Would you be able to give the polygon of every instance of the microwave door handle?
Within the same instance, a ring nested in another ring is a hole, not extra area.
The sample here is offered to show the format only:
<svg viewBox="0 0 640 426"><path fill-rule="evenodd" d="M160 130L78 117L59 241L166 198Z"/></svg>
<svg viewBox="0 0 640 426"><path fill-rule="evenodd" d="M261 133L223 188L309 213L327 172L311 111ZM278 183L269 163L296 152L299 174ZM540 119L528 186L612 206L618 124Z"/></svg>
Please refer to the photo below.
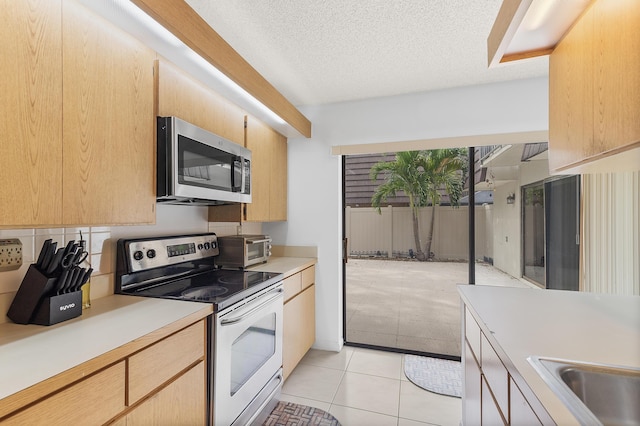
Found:
<svg viewBox="0 0 640 426"><path fill-rule="evenodd" d="M237 184L236 179L236 164L240 163L241 172L242 174L242 164L243 158L240 156L233 156L232 159L232 165L231 169L230 167L232 192L240 192L240 191L242 187ZM241 177L241 186L243 183L243 177Z"/></svg>
<svg viewBox="0 0 640 426"><path fill-rule="evenodd" d="M245 165L245 161L246 161L244 157L240 157L241 177L241 186L239 192L241 193L245 193L246 181Z"/></svg>

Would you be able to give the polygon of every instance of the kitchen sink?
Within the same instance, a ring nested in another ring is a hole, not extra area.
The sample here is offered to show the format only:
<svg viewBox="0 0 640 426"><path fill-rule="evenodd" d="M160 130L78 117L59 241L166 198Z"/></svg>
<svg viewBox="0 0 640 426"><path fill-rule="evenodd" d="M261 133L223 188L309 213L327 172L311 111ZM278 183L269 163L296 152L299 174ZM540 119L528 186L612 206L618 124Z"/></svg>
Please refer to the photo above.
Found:
<svg viewBox="0 0 640 426"><path fill-rule="evenodd" d="M640 425L640 369L636 368L606 365L537 357L529 357L529 361L545 381L582 424L621 425Z"/></svg>

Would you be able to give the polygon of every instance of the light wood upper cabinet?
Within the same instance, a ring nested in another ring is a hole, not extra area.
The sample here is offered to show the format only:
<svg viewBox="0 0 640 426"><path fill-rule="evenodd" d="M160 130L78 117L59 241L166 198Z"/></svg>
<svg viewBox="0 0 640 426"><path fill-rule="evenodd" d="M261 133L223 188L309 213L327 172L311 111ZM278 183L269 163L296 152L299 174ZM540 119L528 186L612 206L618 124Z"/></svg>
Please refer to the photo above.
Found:
<svg viewBox="0 0 640 426"><path fill-rule="evenodd" d="M23 227L73 225L153 223L155 219L155 151L153 101L153 52L128 35L85 9L73 0L53 1L2 1L3 11L2 19L3 59L0 63L0 78L3 95L1 111L0 179L5 183L0 190L0 197L9 201L0 204L0 227Z"/></svg>
<svg viewBox="0 0 640 426"><path fill-rule="evenodd" d="M252 202L248 204L235 204L210 207L208 218L210 222L270 222L287 220L287 139L283 136L265 124L250 116L246 116L245 145L252 153L252 173L251 180Z"/></svg>
<svg viewBox="0 0 640 426"><path fill-rule="evenodd" d="M64 1L63 20L63 131L64 149L63 172L63 223L68 224L110 224L155 223L155 151L153 101L153 68L154 52L73 1Z"/></svg>
<svg viewBox="0 0 640 426"><path fill-rule="evenodd" d="M62 216L62 69L61 40L61 2L52 0L28 1L2 0L0 4L2 8L0 19L0 37L2 41L0 67L0 90L2 97L0 104L0 191L0 227L60 223Z"/></svg>
<svg viewBox="0 0 640 426"><path fill-rule="evenodd" d="M155 65L156 69L157 111L157 116L175 116L195 125L225 138L240 145L244 145L244 112L239 108L192 78L166 60L158 60Z"/></svg>
<svg viewBox="0 0 640 426"><path fill-rule="evenodd" d="M287 139L260 121L249 116L246 125L246 147L252 151L252 203L247 206L246 221L281 221L286 220L287 206Z"/></svg>
<svg viewBox="0 0 640 426"><path fill-rule="evenodd" d="M640 169L640 54L640 32L637 25L640 20L640 3L636 0L596 0L550 55L550 121L549 125L550 169L560 172L608 172L622 169L635 170Z"/></svg>

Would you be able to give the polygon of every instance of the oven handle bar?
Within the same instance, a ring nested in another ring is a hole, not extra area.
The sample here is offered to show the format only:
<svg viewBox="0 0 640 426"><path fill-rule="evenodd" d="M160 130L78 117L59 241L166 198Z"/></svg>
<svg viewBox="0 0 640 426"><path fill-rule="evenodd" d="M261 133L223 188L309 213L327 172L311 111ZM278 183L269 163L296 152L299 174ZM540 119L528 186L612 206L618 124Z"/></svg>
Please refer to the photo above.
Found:
<svg viewBox="0 0 640 426"><path fill-rule="evenodd" d="M251 239L247 239L246 242L248 244L254 244L267 242L271 242L272 241L270 238L266 238L264 239L255 240Z"/></svg>
<svg viewBox="0 0 640 426"><path fill-rule="evenodd" d="M278 293L276 296L274 296L260 304L250 310L239 316L234 318L222 319L220 323L222 327L225 326L235 324L239 322L252 315L256 311L260 309L264 306L270 303L277 298L280 297L280 293L284 293L284 288L279 287L264 294L266 295L273 292Z"/></svg>

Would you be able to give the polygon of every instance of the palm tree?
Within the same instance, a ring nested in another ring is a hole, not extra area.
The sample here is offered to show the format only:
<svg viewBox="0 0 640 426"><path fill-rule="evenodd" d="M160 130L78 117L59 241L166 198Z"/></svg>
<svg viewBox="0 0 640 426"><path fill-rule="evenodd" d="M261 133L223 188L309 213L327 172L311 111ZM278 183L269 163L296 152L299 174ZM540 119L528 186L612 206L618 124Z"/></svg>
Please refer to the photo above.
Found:
<svg viewBox="0 0 640 426"><path fill-rule="evenodd" d="M375 181L381 173L385 174L385 182L378 187L372 198L372 205L381 214L381 204L390 197L395 197L398 191L403 191L409 199L409 206L412 213L414 238L416 250L416 259L425 260L430 256L435 213L435 206L440 203L441 194L439 190L443 187L449 196L452 205L457 206L463 187L466 170L466 149L455 149L441 149L425 151L411 151L397 152L395 161L385 162L379 162L373 165L370 171L370 178ZM419 231L418 214L419 208L429 205L430 201L432 206L432 212L426 247L426 255L422 248Z"/></svg>

